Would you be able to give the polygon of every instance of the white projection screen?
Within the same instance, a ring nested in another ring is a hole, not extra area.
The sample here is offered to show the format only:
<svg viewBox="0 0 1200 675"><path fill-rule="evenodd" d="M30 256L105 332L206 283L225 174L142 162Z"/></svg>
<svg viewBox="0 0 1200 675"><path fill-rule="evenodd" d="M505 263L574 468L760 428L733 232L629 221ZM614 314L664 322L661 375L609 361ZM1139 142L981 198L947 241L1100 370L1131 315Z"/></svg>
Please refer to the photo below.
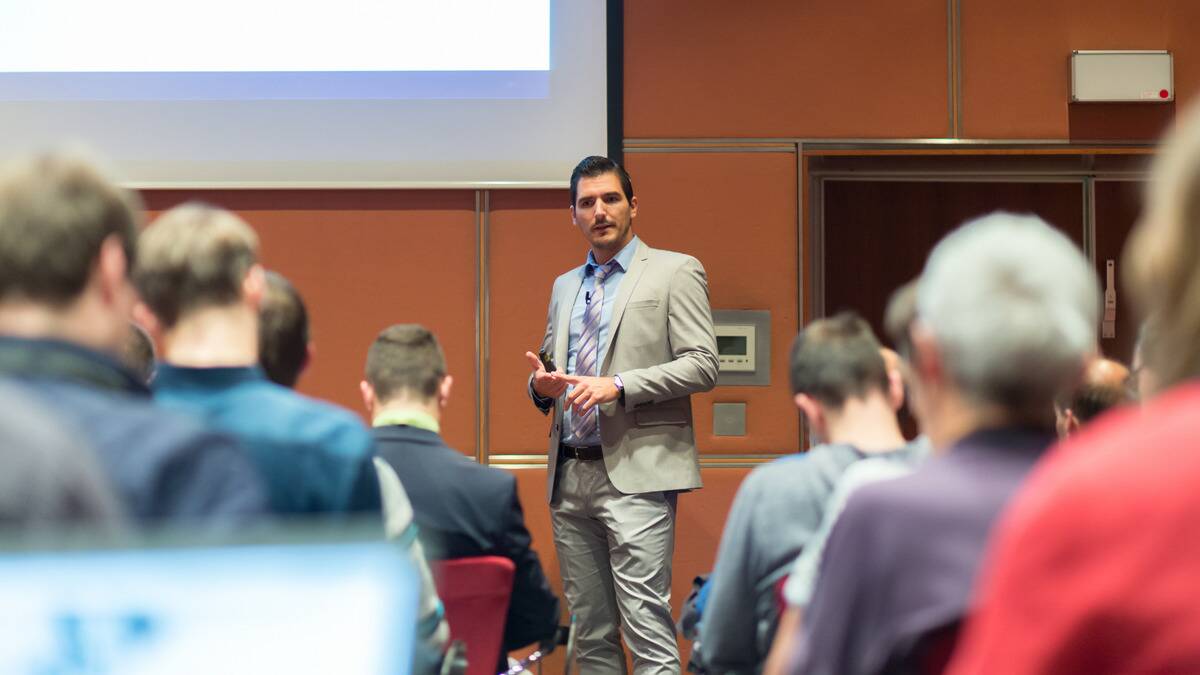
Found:
<svg viewBox="0 0 1200 675"><path fill-rule="evenodd" d="M46 148L81 146L104 158L129 185L140 187L409 187L560 186L581 156L606 153L607 137L606 0L43 0L0 0L0 158Z"/></svg>

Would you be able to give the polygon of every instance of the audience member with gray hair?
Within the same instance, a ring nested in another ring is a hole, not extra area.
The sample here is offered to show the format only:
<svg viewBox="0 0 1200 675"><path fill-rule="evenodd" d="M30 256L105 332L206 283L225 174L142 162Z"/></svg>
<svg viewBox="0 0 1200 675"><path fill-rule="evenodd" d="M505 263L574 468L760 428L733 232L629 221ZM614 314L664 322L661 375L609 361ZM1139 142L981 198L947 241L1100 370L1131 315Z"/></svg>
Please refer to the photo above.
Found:
<svg viewBox="0 0 1200 675"><path fill-rule="evenodd" d="M1200 505L1200 398L1200 285L1200 108L1193 108L1170 135L1155 161L1145 213L1124 251L1125 282L1142 316L1154 316L1153 337L1142 345L1143 364L1153 368L1155 396L1140 408L1111 414L1084 429L1051 455L1017 496L998 533L980 590L981 607L968 627L951 669L955 675L1030 673L1200 673L1200 602L1200 538L1195 531Z"/></svg>
<svg viewBox="0 0 1200 675"><path fill-rule="evenodd" d="M73 428L82 430L131 517L142 522L238 523L257 518L265 509L265 495L259 478L240 446L227 437L209 432L189 417L172 414L153 404L146 384L117 360L129 337L129 319L136 297L127 272L136 260L140 204L135 195L116 186L85 160L58 155L42 155L17 162L0 177L0 375L57 413Z"/></svg>
<svg viewBox="0 0 1200 675"><path fill-rule="evenodd" d="M1079 250L1064 236L1035 217L996 213L966 224L939 243L929 257L917 288L917 319L911 328L912 369L921 391L923 426L935 449L935 456L910 475L861 487L851 495L828 540L818 581L804 616L802 643L784 668L784 672L862 674L927 663L951 637L969 607L972 586L993 522L1040 455L1055 441L1052 403L1055 393L1078 378L1087 356L1093 351L1100 296L1095 274Z"/></svg>

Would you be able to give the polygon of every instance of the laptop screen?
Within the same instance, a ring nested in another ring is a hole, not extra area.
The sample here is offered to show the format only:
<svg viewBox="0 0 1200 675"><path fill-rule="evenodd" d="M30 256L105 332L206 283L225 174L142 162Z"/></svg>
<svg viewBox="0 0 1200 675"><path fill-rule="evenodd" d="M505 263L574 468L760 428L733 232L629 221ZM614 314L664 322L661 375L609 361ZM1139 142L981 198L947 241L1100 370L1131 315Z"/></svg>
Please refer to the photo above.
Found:
<svg viewBox="0 0 1200 675"><path fill-rule="evenodd" d="M418 590L416 575L396 547L380 542L272 544L238 546L0 553L0 672L39 674L120 674L307 673L393 674L409 672L415 631Z"/></svg>

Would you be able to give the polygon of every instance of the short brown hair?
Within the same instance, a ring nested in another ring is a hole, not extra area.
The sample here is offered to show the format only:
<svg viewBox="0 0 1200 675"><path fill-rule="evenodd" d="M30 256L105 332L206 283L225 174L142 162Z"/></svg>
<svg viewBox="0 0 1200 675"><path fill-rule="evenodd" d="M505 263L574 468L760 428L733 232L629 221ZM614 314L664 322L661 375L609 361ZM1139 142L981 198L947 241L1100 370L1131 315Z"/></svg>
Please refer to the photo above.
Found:
<svg viewBox="0 0 1200 675"><path fill-rule="evenodd" d="M141 216L141 202L135 194L118 187L91 164L80 158L57 154L43 154L13 163L0 178L0 298L19 298L60 307L69 304L83 292L105 238L116 235L123 247L128 265L132 266L136 257L137 233Z"/></svg>
<svg viewBox="0 0 1200 675"><path fill-rule="evenodd" d="M384 329L377 337L368 351L365 376L374 389L379 400L385 401L402 392L409 392L425 399L432 399L446 373L446 365L443 352L435 335L423 326L416 324L397 324Z"/></svg>
<svg viewBox="0 0 1200 675"><path fill-rule="evenodd" d="M191 202L168 210L145 229L140 238L140 258L134 272L134 283L148 306L168 328L176 324L186 313L205 307L233 304L241 297L243 279L257 260L258 239L252 228L232 212L197 202Z"/></svg>
<svg viewBox="0 0 1200 675"><path fill-rule="evenodd" d="M277 272L267 271L265 278L265 291L260 309L259 363L269 380L290 388L294 387L304 366L308 360L309 324L305 303L299 293L289 280Z"/></svg>
<svg viewBox="0 0 1200 675"><path fill-rule="evenodd" d="M826 405L839 408L850 398L860 398L872 391L887 392L889 387L886 366L880 352L881 346L866 321L853 312L843 312L833 317L814 321L798 334L792 345L790 362L792 393L804 393Z"/></svg>

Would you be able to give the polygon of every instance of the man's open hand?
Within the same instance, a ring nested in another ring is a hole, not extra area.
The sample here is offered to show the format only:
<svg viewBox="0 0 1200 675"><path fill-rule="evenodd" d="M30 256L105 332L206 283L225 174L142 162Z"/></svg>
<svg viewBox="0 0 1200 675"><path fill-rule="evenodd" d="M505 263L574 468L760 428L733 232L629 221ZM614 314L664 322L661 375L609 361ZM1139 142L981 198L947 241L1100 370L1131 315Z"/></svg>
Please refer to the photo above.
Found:
<svg viewBox="0 0 1200 675"><path fill-rule="evenodd" d="M556 379L555 375L563 374L560 368L552 373L546 371L542 361L533 352L526 352L526 357L533 370L533 377L532 384L534 392L543 398L555 399L564 393L569 383Z"/></svg>
<svg viewBox="0 0 1200 675"><path fill-rule="evenodd" d="M616 386L614 378L569 375L556 372L549 375L554 379L561 382L565 385L574 385L566 400L566 404L572 408L576 414L582 414L594 406L617 400L620 395L620 391Z"/></svg>

